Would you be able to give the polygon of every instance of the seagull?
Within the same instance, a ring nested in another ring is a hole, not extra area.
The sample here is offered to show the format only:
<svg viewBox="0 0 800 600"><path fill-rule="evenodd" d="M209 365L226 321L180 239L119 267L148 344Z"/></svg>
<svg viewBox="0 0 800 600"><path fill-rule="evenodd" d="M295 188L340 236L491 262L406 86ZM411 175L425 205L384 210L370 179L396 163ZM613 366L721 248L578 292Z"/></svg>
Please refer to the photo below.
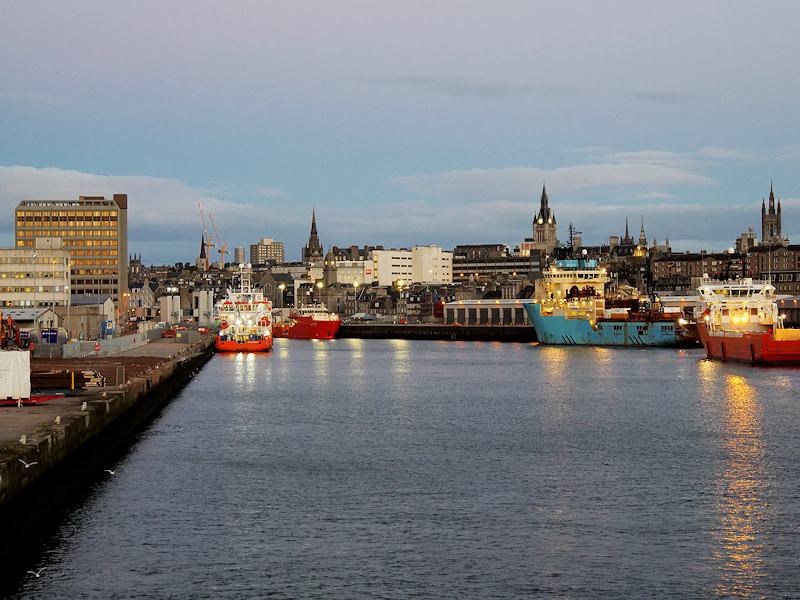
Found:
<svg viewBox="0 0 800 600"><path fill-rule="evenodd" d="M31 463L28 463L22 459L18 458L19 462L20 462L24 465L26 469L34 465L38 464L37 460Z"/></svg>
<svg viewBox="0 0 800 600"><path fill-rule="evenodd" d="M30 570L26 572L35 575L35 577L39 578L41 573L46 567L43 567L38 570L39 571L34 571Z"/></svg>
<svg viewBox="0 0 800 600"><path fill-rule="evenodd" d="M115 471L109 469L106 469L104 470L112 475L115 475Z"/></svg>

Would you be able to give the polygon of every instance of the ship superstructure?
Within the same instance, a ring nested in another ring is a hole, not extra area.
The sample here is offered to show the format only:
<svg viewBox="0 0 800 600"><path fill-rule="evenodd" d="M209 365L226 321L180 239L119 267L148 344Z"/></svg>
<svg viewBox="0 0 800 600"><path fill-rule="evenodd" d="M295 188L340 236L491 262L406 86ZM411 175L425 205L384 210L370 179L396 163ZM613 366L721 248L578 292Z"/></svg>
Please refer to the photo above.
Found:
<svg viewBox="0 0 800 600"><path fill-rule="evenodd" d="M758 363L800 363L800 329L784 329L784 316L779 313L774 286L768 281L755 281L749 278L730 281L716 281L704 278L698 289L702 302L697 315L697 328L703 345L709 358Z"/></svg>
<svg viewBox="0 0 800 600"><path fill-rule="evenodd" d="M689 346L697 343L681 314L666 312L658 297L640 299L627 308L606 307L605 286L609 279L605 269L599 267L596 260L583 256L579 258L558 260L543 274L543 278L537 282L534 301L525 305L540 344L613 346Z"/></svg>
<svg viewBox="0 0 800 600"><path fill-rule="evenodd" d="M239 289L229 288L225 298L216 304L215 308L220 330L215 343L216 350L226 352L259 352L271 350L273 344L272 325L272 302L266 299L261 291L251 286L251 265L242 263L235 275L238 279Z"/></svg>

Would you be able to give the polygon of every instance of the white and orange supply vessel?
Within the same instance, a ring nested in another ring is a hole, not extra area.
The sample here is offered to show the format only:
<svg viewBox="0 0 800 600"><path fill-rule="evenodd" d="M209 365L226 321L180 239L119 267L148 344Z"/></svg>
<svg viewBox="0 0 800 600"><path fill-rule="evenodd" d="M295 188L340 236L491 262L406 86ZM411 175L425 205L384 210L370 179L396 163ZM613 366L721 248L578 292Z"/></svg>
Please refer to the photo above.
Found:
<svg viewBox="0 0 800 600"><path fill-rule="evenodd" d="M274 337L279 338L302 339L334 339L341 325L340 317L334 313L330 313L324 305L320 304L313 305L305 305L291 310L288 322L276 323L274 327Z"/></svg>
<svg viewBox="0 0 800 600"><path fill-rule="evenodd" d="M698 290L703 304L697 311L696 318L699 336L709 358L753 363L774 364L800 364L800 329L788 329L783 327L784 315L779 313L774 285L767 281L755 281L749 278L739 280L719 282L704 278Z"/></svg>
<svg viewBox="0 0 800 600"><path fill-rule="evenodd" d="M257 352L270 351L273 345L272 324L272 302L266 299L260 290L254 290L251 285L251 265L241 264L236 274L239 280L239 289L228 288L226 297L215 305L216 315L220 323L215 345L216 351L227 352Z"/></svg>

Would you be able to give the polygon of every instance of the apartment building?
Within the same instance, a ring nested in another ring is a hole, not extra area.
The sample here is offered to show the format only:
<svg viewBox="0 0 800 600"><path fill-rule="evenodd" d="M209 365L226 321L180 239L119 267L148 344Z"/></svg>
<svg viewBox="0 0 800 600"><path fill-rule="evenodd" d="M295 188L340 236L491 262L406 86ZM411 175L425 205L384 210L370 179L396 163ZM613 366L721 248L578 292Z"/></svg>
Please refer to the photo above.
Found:
<svg viewBox="0 0 800 600"><path fill-rule="evenodd" d="M270 238L263 238L256 244L250 245L250 262L254 265L262 265L271 262L275 264L279 264L284 262L284 248L282 242L276 242Z"/></svg>

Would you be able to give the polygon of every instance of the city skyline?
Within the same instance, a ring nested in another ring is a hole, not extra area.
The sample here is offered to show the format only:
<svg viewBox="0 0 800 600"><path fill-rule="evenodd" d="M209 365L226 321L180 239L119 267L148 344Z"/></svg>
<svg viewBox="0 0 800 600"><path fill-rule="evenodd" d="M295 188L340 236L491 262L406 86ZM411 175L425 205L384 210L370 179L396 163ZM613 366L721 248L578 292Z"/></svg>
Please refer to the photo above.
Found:
<svg viewBox="0 0 800 600"><path fill-rule="evenodd" d="M648 240L669 238L675 251L723 251L751 227L760 232L760 205L772 183L783 208L783 234L795 241L800 233L798 82L795 63L800 8L788 2L677 4L656 8L626 1L612 5L577 3L408 3L396 8L357 2L195 4L192 11L145 1L132 7L79 2L42 11L27 5L5 7L0 42L6 64L0 84L0 245L13 245L13 208L22 200L71 199L80 195L129 195L129 249L149 264L193 261L203 229L197 204L211 214L228 249L248 246L265 237L284 242L287 260L298 260L315 209L323 246L380 245L387 247L503 243L513 247L530 235L544 180L563 240L569 221L582 231L584 244L599 245L643 219Z"/></svg>

